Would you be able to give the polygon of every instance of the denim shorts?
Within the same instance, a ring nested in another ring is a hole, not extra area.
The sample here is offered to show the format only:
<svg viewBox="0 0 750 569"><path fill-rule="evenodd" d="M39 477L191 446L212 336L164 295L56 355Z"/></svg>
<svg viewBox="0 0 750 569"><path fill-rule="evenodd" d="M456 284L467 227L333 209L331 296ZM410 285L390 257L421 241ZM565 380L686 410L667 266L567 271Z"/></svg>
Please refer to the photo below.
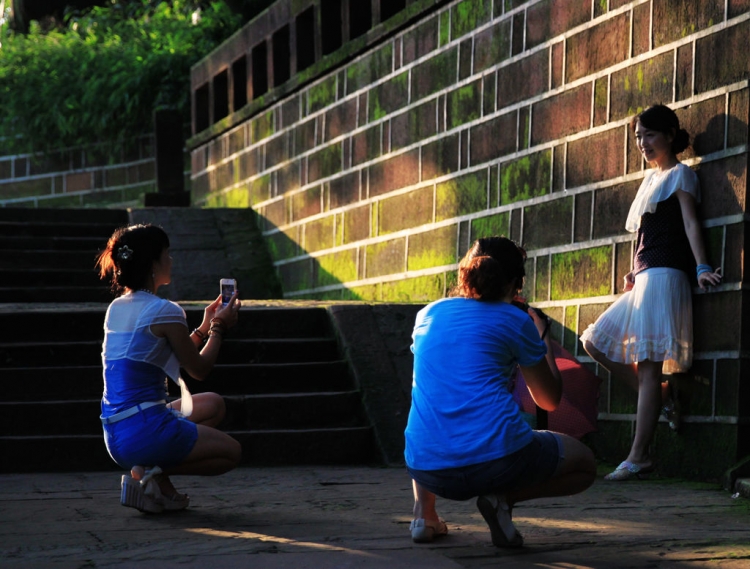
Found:
<svg viewBox="0 0 750 569"><path fill-rule="evenodd" d="M477 496L489 494L503 494L544 483L557 473L565 458L562 439L554 433L549 431L534 431L534 437L531 443L516 452L501 458L471 465L447 469L426 471L407 468L412 478L424 488L443 498L454 500L467 500Z"/></svg>
<svg viewBox="0 0 750 569"><path fill-rule="evenodd" d="M123 468L129 469L136 465L169 468L181 464L189 455L198 439L197 426L189 420L182 417L163 405L158 405L144 410L118 422L104 425L104 434L107 450L115 462Z"/></svg>

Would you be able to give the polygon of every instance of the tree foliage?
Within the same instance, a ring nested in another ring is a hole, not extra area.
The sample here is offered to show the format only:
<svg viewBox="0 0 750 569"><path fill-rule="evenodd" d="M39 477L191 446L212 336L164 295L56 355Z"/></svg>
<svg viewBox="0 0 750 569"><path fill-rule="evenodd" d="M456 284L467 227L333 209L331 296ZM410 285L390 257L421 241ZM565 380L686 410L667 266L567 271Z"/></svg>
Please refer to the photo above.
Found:
<svg viewBox="0 0 750 569"><path fill-rule="evenodd" d="M139 0L122 3L112 0L110 5L91 9L83 14L71 14L65 28L44 32L33 22L29 34L15 34L3 29L0 40L0 151L17 153L50 150L94 143L102 145L109 155L115 156L137 135L151 131L153 111L161 107L179 108L187 122L190 116L190 67L240 27L243 20L222 2L210 2L201 8L198 0Z"/></svg>

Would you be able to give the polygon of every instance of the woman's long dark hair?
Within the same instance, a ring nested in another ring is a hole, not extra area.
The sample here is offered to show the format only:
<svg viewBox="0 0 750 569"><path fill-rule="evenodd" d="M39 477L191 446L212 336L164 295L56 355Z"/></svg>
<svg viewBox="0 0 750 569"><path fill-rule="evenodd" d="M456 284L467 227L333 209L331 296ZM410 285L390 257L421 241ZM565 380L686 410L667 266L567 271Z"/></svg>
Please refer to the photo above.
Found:
<svg viewBox="0 0 750 569"><path fill-rule="evenodd" d="M524 265L526 258L525 251L514 242L504 237L491 237L477 239L459 264L458 277L458 283L450 295L486 301L496 301L505 297L512 290L518 290L522 288L525 275Z"/></svg>
<svg viewBox="0 0 750 569"><path fill-rule="evenodd" d="M160 260L163 251L170 246L169 239L165 231L160 227L149 224L141 224L118 228L109 239L105 248L97 258L96 264L101 280L110 279L112 292L118 296L122 294L126 288L136 290L146 287L152 272L153 263Z"/></svg>
<svg viewBox="0 0 750 569"><path fill-rule="evenodd" d="M671 148L672 152L676 155L682 152L690 146L690 141L688 132L680 127L679 119L674 111L665 105L655 104L643 111L631 119L630 125L633 132L639 122L647 129L665 134L673 137Z"/></svg>

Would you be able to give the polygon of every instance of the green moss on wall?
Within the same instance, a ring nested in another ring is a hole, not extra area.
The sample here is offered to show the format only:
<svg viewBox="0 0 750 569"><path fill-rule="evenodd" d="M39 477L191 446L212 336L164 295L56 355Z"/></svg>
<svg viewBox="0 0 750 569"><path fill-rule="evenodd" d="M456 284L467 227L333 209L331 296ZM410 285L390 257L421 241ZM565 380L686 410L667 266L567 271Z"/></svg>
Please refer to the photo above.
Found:
<svg viewBox="0 0 750 569"><path fill-rule="evenodd" d="M490 19L492 15L492 2L489 0L465 0L453 6L452 13L452 29L451 34L454 39L469 33Z"/></svg>
<svg viewBox="0 0 750 569"><path fill-rule="evenodd" d="M594 296L610 295L611 285L610 281L611 277L612 247L608 245L589 249L556 254L552 256L551 292L550 292L551 300L561 300Z"/></svg>
<svg viewBox="0 0 750 569"><path fill-rule="evenodd" d="M509 231L509 219L510 217L508 212L504 212L484 217L475 219L471 221L471 234L470 238L472 242L477 239L495 236L507 236Z"/></svg>
<svg viewBox="0 0 750 569"><path fill-rule="evenodd" d="M440 274L436 275L430 275L396 281L382 283L381 296L380 300L387 302L428 302L443 297L444 285L444 275Z"/></svg>
<svg viewBox="0 0 750 569"><path fill-rule="evenodd" d="M440 13L439 46L441 47L445 45L450 42L450 10L445 10Z"/></svg>
<svg viewBox="0 0 750 569"><path fill-rule="evenodd" d="M477 119L480 115L481 83L480 80L452 91L447 95L448 105L450 110L449 115L449 128L455 128L467 122Z"/></svg>
<svg viewBox="0 0 750 569"><path fill-rule="evenodd" d="M456 263L457 229L456 225L452 225L434 230L410 236L408 254L408 270L418 270L442 266Z"/></svg>
<svg viewBox="0 0 750 569"><path fill-rule="evenodd" d="M352 93L368 85L377 79L386 75L391 71L393 64L393 50L392 43L389 42L381 48L357 61L349 65L346 70L346 77L347 83L346 88L347 94Z"/></svg>
<svg viewBox="0 0 750 569"><path fill-rule="evenodd" d="M359 300L380 301L380 292L381 284L375 284L373 285L369 285L349 288L342 290L342 300Z"/></svg>
<svg viewBox="0 0 750 569"><path fill-rule="evenodd" d="M477 172L455 178L436 186L436 220L438 221L479 211L487 208L487 170Z"/></svg>
<svg viewBox="0 0 750 569"><path fill-rule="evenodd" d="M357 279L357 249L352 249L318 257L315 261L318 263L317 272L316 286L320 287L349 282Z"/></svg>
<svg viewBox="0 0 750 569"><path fill-rule="evenodd" d="M335 74L311 87L307 92L308 106L308 112L312 113L330 105L336 101L337 89L336 75Z"/></svg>
<svg viewBox="0 0 750 569"><path fill-rule="evenodd" d="M500 172L500 199L502 205L539 196L550 193L551 150L544 151L529 155L502 165Z"/></svg>
<svg viewBox="0 0 750 569"><path fill-rule="evenodd" d="M250 123L251 142L255 143L270 136L275 133L275 128L274 111L270 110L254 118Z"/></svg>

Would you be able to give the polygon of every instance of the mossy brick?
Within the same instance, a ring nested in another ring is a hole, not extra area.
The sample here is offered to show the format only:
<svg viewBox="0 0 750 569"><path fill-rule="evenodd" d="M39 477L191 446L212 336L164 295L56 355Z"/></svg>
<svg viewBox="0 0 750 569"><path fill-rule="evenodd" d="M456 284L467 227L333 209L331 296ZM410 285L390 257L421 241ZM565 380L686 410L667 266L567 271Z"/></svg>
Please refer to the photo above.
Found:
<svg viewBox="0 0 750 569"><path fill-rule="evenodd" d="M421 148L421 172L422 180L427 180L442 176L457 171L459 166L459 138L457 134L454 134L423 145Z"/></svg>
<svg viewBox="0 0 750 569"><path fill-rule="evenodd" d="M316 265L315 286L320 287L333 285L357 280L357 249L350 249L316 257Z"/></svg>
<svg viewBox="0 0 750 569"><path fill-rule="evenodd" d="M435 194L435 222L484 210L488 207L488 177L487 170L481 170L454 178L436 185Z"/></svg>
<svg viewBox="0 0 750 569"><path fill-rule="evenodd" d="M571 243L573 223L573 197L571 196L524 207L524 221L523 246L531 250L567 244Z"/></svg>
<svg viewBox="0 0 750 569"><path fill-rule="evenodd" d="M378 235L383 235L431 223L433 219L434 190L432 186L426 186L406 193L382 200L377 203L378 213Z"/></svg>
<svg viewBox="0 0 750 569"><path fill-rule="evenodd" d="M541 50L503 67L498 69L497 92L497 107L502 108L545 92L548 88L549 78L549 50ZM524 78L520 82L519 78Z"/></svg>
<svg viewBox="0 0 750 569"><path fill-rule="evenodd" d="M745 257L744 252L747 248L745 233L746 233L744 224L735 224L725 226L726 236L725 240L723 262L721 255L717 256L713 253L709 254L708 263L715 267L721 264L724 283L736 283L741 282L743 271L743 260Z"/></svg>
<svg viewBox="0 0 750 569"><path fill-rule="evenodd" d="M274 228L288 224L289 210L288 203L285 198L280 198L266 205L263 209L262 215L263 214L265 230L267 231Z"/></svg>
<svg viewBox="0 0 750 569"><path fill-rule="evenodd" d="M498 158L516 151L517 112L511 112L493 118L471 127L470 132L470 165L476 165L496 160Z"/></svg>
<svg viewBox="0 0 750 569"><path fill-rule="evenodd" d="M573 236L574 242L580 242L587 241L591 238L592 230L592 214L593 192L584 192L575 196L575 208Z"/></svg>
<svg viewBox="0 0 750 569"><path fill-rule="evenodd" d="M566 42L566 82L571 82L587 75L592 74L626 60L629 53L630 29L630 17L628 13L624 13L617 16L604 20L600 23L584 29L578 33L568 38Z"/></svg>
<svg viewBox="0 0 750 569"><path fill-rule="evenodd" d="M29 175L36 176L51 173L64 172L72 169L72 160L70 152L52 152L43 154L33 155L29 162Z"/></svg>
<svg viewBox="0 0 750 569"><path fill-rule="evenodd" d="M16 181L0 183L0 199L10 199L22 197L48 195L53 193L52 187L53 177L45 177L22 181Z"/></svg>
<svg viewBox="0 0 750 569"><path fill-rule="evenodd" d="M632 56L638 56L648 52L651 48L651 3L644 3L633 7L632 16Z"/></svg>
<svg viewBox="0 0 750 569"><path fill-rule="evenodd" d="M343 134L354 130L357 126L357 98L350 98L334 106L325 113L325 134L324 141L332 140Z"/></svg>
<svg viewBox="0 0 750 569"><path fill-rule="evenodd" d="M615 294L624 290L624 279L627 274L631 272L632 268L633 250L633 242L615 243L615 276L613 285Z"/></svg>
<svg viewBox="0 0 750 569"><path fill-rule="evenodd" d="M65 191L68 193L88 190L93 189L93 177L91 172L83 172L81 173L69 173L65 174Z"/></svg>
<svg viewBox="0 0 750 569"><path fill-rule="evenodd" d="M314 269L313 265L315 260L311 258L307 258L291 263L281 265L277 268L281 284L284 292L294 292L313 288L313 273Z"/></svg>
<svg viewBox="0 0 750 569"><path fill-rule="evenodd" d="M300 188L300 160L296 160L286 164L277 170L277 190L276 195L282 195Z"/></svg>
<svg viewBox="0 0 750 569"><path fill-rule="evenodd" d="M748 126L750 123L750 89L743 89L729 94L729 106L727 136L727 147L730 148L748 143Z"/></svg>
<svg viewBox="0 0 750 569"><path fill-rule="evenodd" d="M496 93L496 71L482 76L482 88L483 92L482 99L482 112L483 116L495 113L497 100Z"/></svg>
<svg viewBox="0 0 750 569"><path fill-rule="evenodd" d="M406 270L405 255L406 239L402 237L397 239L371 244L364 247L365 255L365 272L366 278L371 278L402 273Z"/></svg>
<svg viewBox="0 0 750 569"><path fill-rule="evenodd" d="M545 99L533 105L533 120L531 138L532 146L558 139L588 129L591 122L592 83L588 83Z"/></svg>
<svg viewBox="0 0 750 569"><path fill-rule="evenodd" d="M552 179L552 191L555 192L561 191L565 189L565 168L566 144L561 144L553 147Z"/></svg>
<svg viewBox="0 0 750 569"><path fill-rule="evenodd" d="M473 38L467 38L460 42L459 48L458 73L458 80L462 81L467 78L472 74L473 50Z"/></svg>
<svg viewBox="0 0 750 569"><path fill-rule="evenodd" d="M743 22L726 28L696 40L695 45L695 90L697 94L747 79L750 59L746 57L728 57L727 54L743 54L747 52L748 39L750 35L750 21Z"/></svg>
<svg viewBox="0 0 750 569"><path fill-rule="evenodd" d="M511 51L511 55L514 56L519 55L524 49L524 40L526 16L526 11L515 12L512 18L512 30Z"/></svg>
<svg viewBox="0 0 750 569"><path fill-rule="evenodd" d="M412 82L411 91L413 100L416 101L451 86L458 81L458 47L456 46L445 51L415 66L411 71Z"/></svg>
<svg viewBox="0 0 750 569"><path fill-rule="evenodd" d="M235 163L238 170L240 179L245 180L259 173L259 152L258 148L253 148L241 154L235 159Z"/></svg>
<svg viewBox="0 0 750 569"><path fill-rule="evenodd" d="M523 200L549 194L550 190L552 158L552 151L549 149L527 155L500 165L500 204L504 205Z"/></svg>
<svg viewBox="0 0 750 569"><path fill-rule="evenodd" d="M192 198L190 202L196 202L201 200L210 192L209 183L209 177L207 173L203 173L192 179L190 189ZM106 183L109 185L109 178ZM122 184L115 184L118 186Z"/></svg>
<svg viewBox="0 0 750 569"><path fill-rule="evenodd" d="M114 187L126 185L127 181L127 172L125 168L119 167L115 167L113 168L109 168L105 170L105 185L108 187ZM205 180L206 176L205 174L199 177Z"/></svg>
<svg viewBox="0 0 750 569"><path fill-rule="evenodd" d="M225 192L218 193L211 196L211 207L234 208L246 208L250 207L249 196L245 187L237 187Z"/></svg>
<svg viewBox="0 0 750 569"><path fill-rule="evenodd" d="M597 320L599 316L605 312L609 308L610 304L598 303L594 304L581 304L578 311L578 322L574 330L579 336L592 324Z"/></svg>
<svg viewBox="0 0 750 569"><path fill-rule="evenodd" d="M297 154L303 153L308 151L315 147L318 143L318 121L319 123L318 116L297 125L294 130L294 149Z"/></svg>
<svg viewBox="0 0 750 569"><path fill-rule="evenodd" d="M677 477L698 480L714 480L720 478L728 468L737 462L738 433L740 428L734 424L708 423L697 423L683 422L679 436L670 430L666 423L658 423L651 449L654 455L659 457L659 471L662 476Z"/></svg>
<svg viewBox="0 0 750 569"><path fill-rule="evenodd" d="M685 158L696 156L704 156L724 149L726 116L726 97L722 95L692 105L688 108L679 109L677 113L680 122L680 126L692 135L692 145L679 156Z"/></svg>
<svg viewBox="0 0 750 569"><path fill-rule="evenodd" d="M566 185L568 189L617 177L623 174L624 169L623 160L625 137L622 129L616 128L569 142L567 147L566 176Z"/></svg>
<svg viewBox="0 0 750 569"><path fill-rule="evenodd" d="M301 95L293 95L280 104L280 112L281 128L286 128L298 122L300 118L300 105Z"/></svg>
<svg viewBox="0 0 750 569"><path fill-rule="evenodd" d="M266 174L251 181L248 185L248 189L250 204L255 205L271 198L271 178L270 174Z"/></svg>
<svg viewBox="0 0 750 569"><path fill-rule="evenodd" d="M435 275L429 275L395 281L383 282L380 291L380 301L385 302L412 303L419 302L429 302L444 297L444 273Z"/></svg>
<svg viewBox="0 0 750 569"><path fill-rule="evenodd" d="M427 19L403 35L402 43L403 65L406 65L432 52L438 47L439 35L439 16L432 16Z"/></svg>
<svg viewBox="0 0 750 569"><path fill-rule="evenodd" d="M677 52L675 76L675 99L678 101L691 97L693 92L693 45L689 44L677 48Z"/></svg>
<svg viewBox="0 0 750 569"><path fill-rule="evenodd" d="M334 221L335 217L330 215L304 224L302 232L303 232L302 248L309 253L331 248L334 246Z"/></svg>
<svg viewBox="0 0 750 569"><path fill-rule="evenodd" d="M721 266L722 253L724 248L725 230L724 226L717 226L713 227L705 228L702 231L704 241L704 245L708 263L716 267ZM723 282L726 283L726 275L724 274Z"/></svg>
<svg viewBox="0 0 750 569"><path fill-rule="evenodd" d="M625 221L632 202L640 185L641 180L634 180L595 191L595 214L593 222L593 238L597 239L617 235L625 234Z"/></svg>
<svg viewBox="0 0 750 569"><path fill-rule="evenodd" d="M748 377L741 374L741 369L747 367L748 363L745 357L739 360L722 359L716 360L715 395L715 413L719 416L726 416L737 417L740 413L740 387L739 383L741 377Z"/></svg>
<svg viewBox="0 0 750 569"><path fill-rule="evenodd" d="M391 151L395 151L426 138L434 135L437 131L437 99L433 99L394 116L390 121L391 131Z"/></svg>
<svg viewBox="0 0 750 569"><path fill-rule="evenodd" d="M681 405L683 415L709 417L713 415L714 394L714 360L694 360L690 370L683 374L674 374L669 377L669 381L672 392L676 393Z"/></svg>
<svg viewBox="0 0 750 569"><path fill-rule="evenodd" d="M424 232L409 235L407 269L411 271L426 269L457 263L457 240L458 228L455 224Z"/></svg>
<svg viewBox="0 0 750 569"><path fill-rule="evenodd" d="M451 29L451 25L450 10L444 10L439 13L439 48L447 44L451 41L450 33Z"/></svg>
<svg viewBox="0 0 750 569"><path fill-rule="evenodd" d="M251 143L255 143L267 138L275 133L275 129L274 110L272 109L257 116L250 121L250 133Z"/></svg>
<svg viewBox="0 0 750 569"><path fill-rule="evenodd" d="M247 146L246 135L246 124L242 124L239 128L236 128L227 134L226 141L228 149L227 151L230 156L243 150Z"/></svg>
<svg viewBox="0 0 750 569"><path fill-rule="evenodd" d="M533 295L532 300L535 302L543 302L549 300L549 294L550 256L548 255L537 256L536 259L534 271L535 271L533 285Z"/></svg>
<svg viewBox="0 0 750 569"><path fill-rule="evenodd" d="M471 234L470 241L472 242L480 238L496 236L504 236L509 234L509 226L510 214L507 212L502 212L471 220Z"/></svg>
<svg viewBox="0 0 750 569"><path fill-rule="evenodd" d="M321 213L322 209L321 195L322 191L322 186L316 186L294 194L290 197L291 213L291 221L297 221Z"/></svg>
<svg viewBox="0 0 750 569"><path fill-rule="evenodd" d="M489 202L488 207L496 207L499 203L499 166L490 167L489 174Z"/></svg>
<svg viewBox="0 0 750 569"><path fill-rule="evenodd" d="M522 243L522 208L517 208L510 211L510 222L508 238L518 243Z"/></svg>
<svg viewBox="0 0 750 569"><path fill-rule="evenodd" d="M419 150L415 149L375 163L369 167L369 196L372 197L384 194L397 189L411 186L419 182Z"/></svg>
<svg viewBox="0 0 750 569"><path fill-rule="evenodd" d="M347 95L366 87L375 81L389 74L393 69L393 43L387 42L383 46L355 61L348 65L345 72L346 78L346 93Z"/></svg>
<svg viewBox="0 0 750 569"><path fill-rule="evenodd" d="M703 0L699 2L686 2L679 0L654 0L652 14L653 38L653 47L657 48L675 41L724 21L724 0Z"/></svg>
<svg viewBox="0 0 750 569"><path fill-rule="evenodd" d="M343 243L345 244L357 242L371 237L370 225L371 211L370 204L347 210L344 214L344 228Z"/></svg>
<svg viewBox="0 0 750 569"><path fill-rule="evenodd" d="M480 73L486 69L510 58L511 24L510 19L505 19L490 27L477 33L474 37L474 64L473 73Z"/></svg>
<svg viewBox="0 0 750 569"><path fill-rule="evenodd" d="M22 157L18 157L14 159L13 172L14 172L13 176L16 178L28 176L29 161L28 158Z"/></svg>
<svg viewBox="0 0 750 569"><path fill-rule="evenodd" d="M217 189L223 189L227 188L232 185L233 178L232 167L232 163L224 163L218 165L214 171L214 178L217 185Z"/></svg>
<svg viewBox="0 0 750 569"><path fill-rule="evenodd" d="M458 88L450 91L446 94L447 100L447 128L452 129L461 125L479 118L481 114L481 79L478 79L473 82Z"/></svg>
<svg viewBox="0 0 750 569"><path fill-rule="evenodd" d="M629 385L615 377L611 377L609 384L610 406L610 412L614 414L635 414L637 410L637 394Z"/></svg>
<svg viewBox="0 0 750 569"><path fill-rule="evenodd" d="M492 17L492 0L463 0L452 6L451 11L451 38L455 39L468 34L485 23L489 22Z"/></svg>
<svg viewBox="0 0 750 569"><path fill-rule="evenodd" d="M563 336L563 347L575 356L577 352L578 337L576 333L578 314L578 307L570 305L564 307L563 320L562 322L565 329Z"/></svg>
<svg viewBox="0 0 750 569"><path fill-rule="evenodd" d="M612 251L611 246L607 245L582 250L553 254L551 262L551 300L563 300L606 295L610 293L611 287Z"/></svg>
<svg viewBox="0 0 750 569"><path fill-rule="evenodd" d="M376 121L406 106L409 102L409 72L406 71L386 81L375 86L369 92L368 109L368 121Z"/></svg>
<svg viewBox="0 0 750 569"><path fill-rule="evenodd" d="M518 150L524 150L529 148L530 141L530 137L531 109L529 105L518 109L519 120L518 121L519 126L518 139Z"/></svg>
<svg viewBox="0 0 750 569"><path fill-rule="evenodd" d="M737 155L714 161L702 162L697 170L698 176L702 190L701 212L704 219L739 214L745 211L746 204L747 178L747 157L743 155Z"/></svg>
<svg viewBox="0 0 750 569"><path fill-rule="evenodd" d="M328 145L308 157L308 183L314 182L320 179L329 177L341 171L342 169L342 142L341 141Z"/></svg>
<svg viewBox="0 0 750 569"><path fill-rule="evenodd" d="M312 114L335 103L337 98L337 76L334 74L311 86L306 92L307 100L307 114Z"/></svg>
<svg viewBox="0 0 750 569"><path fill-rule="evenodd" d="M272 136L264 146L264 149L266 157L266 164L278 164L287 161L290 157L290 142L291 136L287 131L278 135Z"/></svg>
<svg viewBox="0 0 750 569"><path fill-rule="evenodd" d="M380 301L380 295L381 283L370 285L358 286L342 289L342 300Z"/></svg>
<svg viewBox="0 0 750 569"><path fill-rule="evenodd" d="M334 209L355 203L360 200L360 181L361 171L354 171L344 174L343 176L332 179L329 183L329 205L331 209Z"/></svg>
<svg viewBox="0 0 750 569"><path fill-rule="evenodd" d="M607 77L603 77L596 80L594 84L594 91L593 126L600 126L607 123L609 119L608 113L609 95L609 80Z"/></svg>
<svg viewBox="0 0 750 569"><path fill-rule="evenodd" d="M670 101L672 96L674 68L674 52L668 52L625 68L612 74L611 83L610 111L612 120L617 120L635 115L652 104L656 101Z"/></svg>
<svg viewBox="0 0 750 569"><path fill-rule="evenodd" d="M694 295L693 299L694 333L694 344L696 351L727 351L740 349L742 321L742 311L737 309L741 304L741 291L726 291L707 294ZM720 326L706 324L721 322Z"/></svg>
<svg viewBox="0 0 750 569"><path fill-rule="evenodd" d="M526 24L526 49L530 49L553 38L563 34L569 30L586 22L591 19L591 4L587 2L571 2L567 0L546 0L532 5L527 9Z"/></svg>
<svg viewBox="0 0 750 569"><path fill-rule="evenodd" d="M293 257L299 255L299 239L298 235L300 226L293 226L282 231L274 233L266 237L266 242L271 259L275 262Z"/></svg>
<svg viewBox="0 0 750 569"><path fill-rule="evenodd" d="M351 153L352 166L357 166L365 162L368 162L380 156L382 151L381 146L381 132L382 128L381 124L377 124L357 133L352 136L352 155Z"/></svg>

